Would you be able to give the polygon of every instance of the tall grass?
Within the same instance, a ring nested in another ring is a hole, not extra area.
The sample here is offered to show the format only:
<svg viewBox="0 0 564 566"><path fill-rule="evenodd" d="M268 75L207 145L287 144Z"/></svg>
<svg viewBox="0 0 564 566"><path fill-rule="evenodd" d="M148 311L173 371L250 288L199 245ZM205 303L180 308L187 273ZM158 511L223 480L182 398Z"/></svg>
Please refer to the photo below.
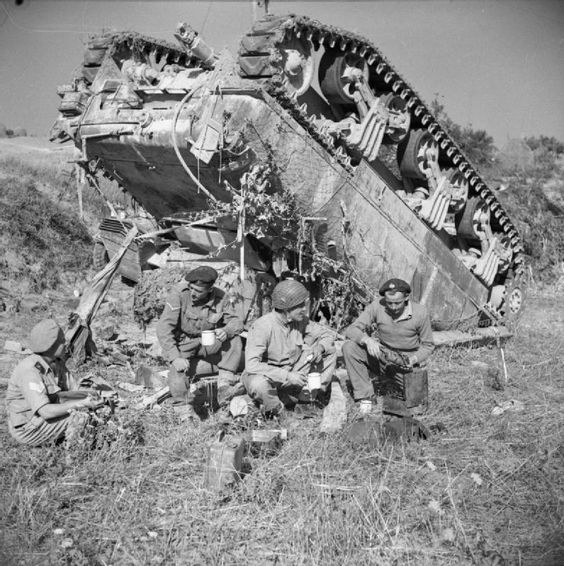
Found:
<svg viewBox="0 0 564 566"><path fill-rule="evenodd" d="M214 416L195 427L180 422L168 406L143 413L144 444L133 446L122 440L66 465L58 448L24 449L8 440L4 425L1 431L5 451L1 457L0 502L3 510L3 564L213 564L382 565L493 564L502 557L510 564L561 565L564 549L562 534L564 491L562 432L563 360L558 353L564 344L564 301L538 296L532 299L516 337L506 347L509 381L503 391L492 388L491 375L474 367L472 360L497 365L496 349L449 349L436 352L431 365L431 411L425 418L426 425L441 421L445 429L424 443L384 442L376 448L353 445L345 432L325 437L318 435L319 418L303 420L276 456L246 456L250 471L235 488L216 495L203 489L208 444L213 440L219 425ZM524 411L492 416L492 408L510 398L524 402ZM97 368L109 379L124 379L123 372L110 368ZM140 417L124 408L122 419Z"/></svg>
<svg viewBox="0 0 564 566"><path fill-rule="evenodd" d="M11 176L20 179L23 183L33 182L39 190L70 213L78 215L78 202L76 178L77 173L71 152L66 151L59 153L36 153L31 157L8 155L0 155L0 176ZM109 215L109 210L103 198L95 191L86 186L82 190L84 221L90 231L94 231L102 218ZM106 199L113 204L120 204L125 208L128 203L128 199L116 183L101 177L99 181L101 191Z"/></svg>
<svg viewBox="0 0 564 566"><path fill-rule="evenodd" d="M55 288L62 283L71 283L77 278L83 277L91 262L91 235L95 232L100 220L109 213L104 201L97 193L87 188L83 192L84 218L79 220L74 164L69 163L69 153L45 153L35 155L29 159L13 156L0 156L0 267L3 279L10 281L21 292L40 292L46 289ZM123 199L115 185L105 182L102 186L109 201L118 202Z"/></svg>

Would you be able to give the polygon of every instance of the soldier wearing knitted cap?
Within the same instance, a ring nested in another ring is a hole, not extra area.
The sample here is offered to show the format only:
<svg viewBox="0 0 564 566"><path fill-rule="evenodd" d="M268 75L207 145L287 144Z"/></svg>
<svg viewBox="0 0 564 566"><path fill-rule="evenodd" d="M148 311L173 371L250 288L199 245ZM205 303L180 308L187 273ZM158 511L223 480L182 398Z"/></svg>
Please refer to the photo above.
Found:
<svg viewBox="0 0 564 566"><path fill-rule="evenodd" d="M242 357L242 342L239 335L243 329L243 321L227 300L225 293L214 285L218 275L216 270L208 266L200 266L186 273L183 281L170 292L157 327L157 334L164 356L171 364L169 371L168 382L174 404L183 407L187 417L197 419L197 415L194 409L195 395L189 386L204 376L218 374L218 400L221 406L228 402L240 385L237 373ZM202 345L202 331L213 331L213 345Z"/></svg>
<svg viewBox="0 0 564 566"><path fill-rule="evenodd" d="M275 310L257 319L248 334L245 358L245 371L241 379L249 394L262 408L267 417L278 416L286 406L289 410L297 403L310 401L319 391L310 392L307 386L307 374L312 371L321 372L321 391L327 391L336 366L336 353L334 344L335 334L331 329L309 320L308 313L309 291L300 283L292 279L287 279L277 284L272 293L272 305Z"/></svg>
<svg viewBox="0 0 564 566"><path fill-rule="evenodd" d="M82 408L95 408L103 404L99 399L85 393L83 398L64 401L59 394L66 389L68 384L68 372L65 364L66 354L66 343L63 329L52 319L46 319L35 325L31 331L28 343L30 348L34 353L23 360L16 366L10 378L6 395L9 431L12 437L22 444L37 446L60 440L66 436L70 427L77 429L79 419L85 422L85 415L76 413L71 416L71 410Z"/></svg>
<svg viewBox="0 0 564 566"><path fill-rule="evenodd" d="M393 398L399 399L398 406L401 412L409 412L414 406L427 405L427 373L425 363L434 348L430 320L425 307L410 300L411 289L409 284L402 279L392 278L383 283L379 290L381 298L371 303L359 317L343 332L348 340L344 343L342 351L346 367L352 386L354 399L358 402L360 414L375 416L381 421L383 413L383 393L389 394ZM377 375L376 384L372 383L370 373Z"/></svg>

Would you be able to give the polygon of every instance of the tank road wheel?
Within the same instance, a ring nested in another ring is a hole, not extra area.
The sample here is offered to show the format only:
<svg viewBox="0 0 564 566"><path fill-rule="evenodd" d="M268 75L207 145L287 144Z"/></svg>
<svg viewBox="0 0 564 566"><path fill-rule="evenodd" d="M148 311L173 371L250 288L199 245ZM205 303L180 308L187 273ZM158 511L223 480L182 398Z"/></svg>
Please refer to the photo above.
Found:
<svg viewBox="0 0 564 566"><path fill-rule="evenodd" d="M438 164L439 150L439 146L432 136L425 130L420 129L410 131L408 136L398 145L398 162L400 170L403 176L415 179L426 180L433 164Z"/></svg>
<svg viewBox="0 0 564 566"><path fill-rule="evenodd" d="M95 271L97 272L103 269L107 265L109 261L109 257L106 249L102 241L95 241L93 249L92 258L92 264Z"/></svg>
<svg viewBox="0 0 564 566"><path fill-rule="evenodd" d="M285 86L291 94L295 93L297 97L303 95L309 88L313 79L315 66L312 54L312 45L310 41L300 39L296 38L292 38L290 42L286 44L280 49L282 56L282 67L284 72Z"/></svg>
<svg viewBox="0 0 564 566"><path fill-rule="evenodd" d="M504 273L508 270L510 265L513 258L513 251L509 237L505 235L496 234L499 239L498 249L498 253L500 260L499 262L498 273Z"/></svg>
<svg viewBox="0 0 564 566"><path fill-rule="evenodd" d="M525 300L525 292L523 282L521 278L515 278L507 285L504 309L504 313L503 313L505 320L509 322L516 321L521 315Z"/></svg>
<svg viewBox="0 0 564 566"><path fill-rule="evenodd" d="M382 103L389 113L389 118L384 140L390 143L396 144L403 140L408 134L411 122L411 115L407 108L407 103L400 97L392 93L388 93L380 99Z"/></svg>
<svg viewBox="0 0 564 566"><path fill-rule="evenodd" d="M505 323L515 323L521 316L526 297L524 281L523 277L514 277L506 279L505 285L497 285L493 287L489 302L497 311Z"/></svg>
<svg viewBox="0 0 564 566"><path fill-rule="evenodd" d="M460 216L457 225L457 234L465 239L476 240L481 240L480 236L484 231L483 226L489 224L490 220L490 211L485 202L478 197L473 197L468 200L463 212Z"/></svg>
<svg viewBox="0 0 564 566"><path fill-rule="evenodd" d="M351 53L344 54L340 52L326 51L322 57L320 62L319 77L319 84L324 95L330 103L343 104L349 105L354 104L353 91L351 84L345 77L354 69L360 70L364 76L366 84L368 83L369 73L369 69L366 61L358 55Z"/></svg>
<svg viewBox="0 0 564 566"><path fill-rule="evenodd" d="M457 169L450 169L445 172L449 181L451 188L451 199L449 205L449 212L456 214L461 213L466 205L468 198L469 184L462 173Z"/></svg>

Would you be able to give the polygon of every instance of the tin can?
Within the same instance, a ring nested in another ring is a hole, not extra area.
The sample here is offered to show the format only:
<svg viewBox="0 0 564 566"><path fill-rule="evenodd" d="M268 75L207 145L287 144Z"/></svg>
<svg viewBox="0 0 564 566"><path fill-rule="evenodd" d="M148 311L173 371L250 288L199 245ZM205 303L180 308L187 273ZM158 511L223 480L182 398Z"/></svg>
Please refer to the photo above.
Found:
<svg viewBox="0 0 564 566"><path fill-rule="evenodd" d="M242 437L228 436L222 431L218 435L216 439L208 447L208 453L206 470L205 475L205 485L209 490L219 491L233 484L240 479L241 475L243 457L245 449L245 442Z"/></svg>

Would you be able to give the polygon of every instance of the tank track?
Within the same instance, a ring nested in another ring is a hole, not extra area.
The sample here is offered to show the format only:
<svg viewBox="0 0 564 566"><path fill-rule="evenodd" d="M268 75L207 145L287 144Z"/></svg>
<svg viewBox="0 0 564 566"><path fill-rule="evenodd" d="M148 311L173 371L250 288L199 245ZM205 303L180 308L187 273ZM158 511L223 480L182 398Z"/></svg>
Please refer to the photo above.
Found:
<svg viewBox="0 0 564 566"><path fill-rule="evenodd" d="M477 170L444 128L436 120L415 90L406 82L371 42L360 36L342 29L324 24L306 17L290 15L282 17L269 16L256 22L249 33L242 39L239 52L239 63L242 76L260 80L266 89L343 167L352 172L350 156L340 146L336 147L332 137L323 132L316 123L315 118L307 114L305 105L300 106L295 97L285 89L281 58L278 48L291 38L306 38L316 45L338 46L341 51L348 51L362 57L394 94L399 95L405 102L409 111L435 140L439 144L441 155L446 155L452 167L458 170L469 183L469 198L474 195L483 199L496 223L510 241L513 254L512 268L515 278L524 273L523 245L518 232L498 200Z"/></svg>

